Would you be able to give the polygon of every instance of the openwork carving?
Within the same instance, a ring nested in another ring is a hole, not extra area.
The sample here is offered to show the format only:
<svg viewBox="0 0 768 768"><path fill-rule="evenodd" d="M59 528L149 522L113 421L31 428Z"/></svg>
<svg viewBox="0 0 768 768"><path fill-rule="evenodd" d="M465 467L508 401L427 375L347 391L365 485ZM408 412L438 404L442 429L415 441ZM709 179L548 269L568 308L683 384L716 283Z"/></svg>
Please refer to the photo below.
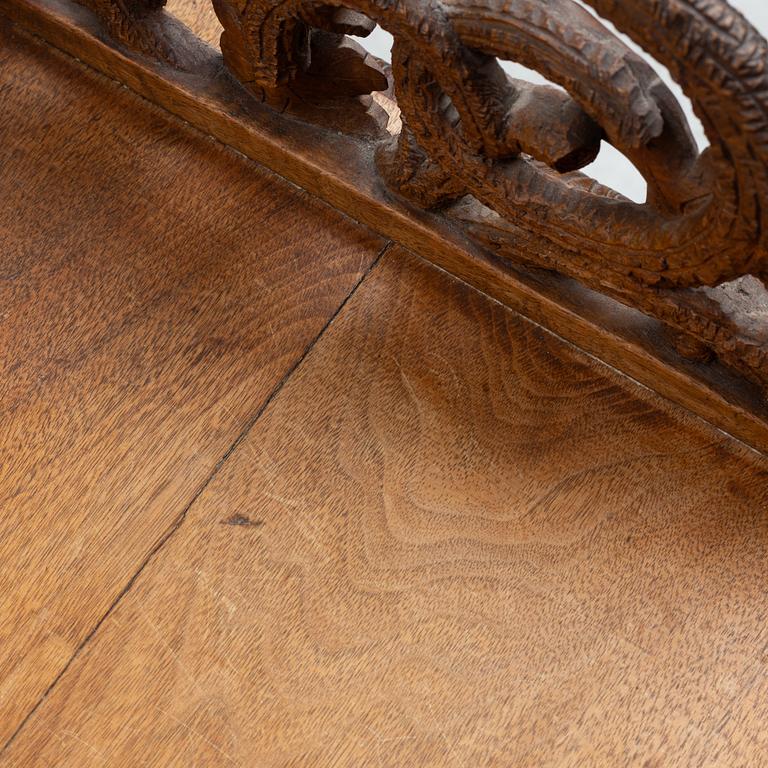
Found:
<svg viewBox="0 0 768 768"><path fill-rule="evenodd" d="M765 280L768 264L768 43L726 0L585 0L588 4L668 68L694 104L712 146L700 154L677 101L648 64L583 7L572 0L344 0L212 0L224 30L221 45L226 65L244 85L262 97L308 87L317 98L342 91L353 96L388 87L381 73L360 55L339 60L335 53L355 51L343 34L368 34L375 21L394 35L392 79L404 126L397 137L384 136L377 149L378 168L393 190L424 207L450 207L454 217L471 210L464 223L474 238L507 259L559 271L661 319L679 335L681 350L703 357L710 349L751 376L766 380L768 353L731 332L724 341L720 308L705 289L749 274ZM605 139L629 157L648 182L648 202L639 205L577 172L595 157ZM153 6L142 0L127 8L120 0L86 0L118 29ZM541 87L509 79L498 63L499 57L523 63L564 88ZM329 74L321 88L316 74L326 66Z"/></svg>

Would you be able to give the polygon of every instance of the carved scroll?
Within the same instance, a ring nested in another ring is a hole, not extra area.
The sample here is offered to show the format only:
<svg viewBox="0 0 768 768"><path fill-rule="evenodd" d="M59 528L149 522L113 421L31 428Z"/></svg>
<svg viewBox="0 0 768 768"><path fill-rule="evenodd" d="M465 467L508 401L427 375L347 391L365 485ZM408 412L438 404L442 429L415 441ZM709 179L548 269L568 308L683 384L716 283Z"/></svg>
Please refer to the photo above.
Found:
<svg viewBox="0 0 768 768"><path fill-rule="evenodd" d="M463 219L469 234L504 258L563 273L664 321L677 335L681 350L696 357L711 351L756 380L768 381L768 349L722 324L721 298L707 289L750 274L763 281L768 274L768 44L750 24L724 0L586 0L589 5L667 67L693 103L712 146L700 154L678 102L649 65L583 7L570 0L344 0L212 0L224 29L221 45L225 63L242 84L262 97L304 87L320 98L343 92L354 95L388 87L384 78L361 56L337 57L350 45L344 34L366 35L376 22L393 34L392 79L404 126L396 138L384 137L377 149L378 167L392 190L427 208L452 205L450 214ZM648 182L648 202L638 205L577 171L595 158L604 139L628 156ZM140 29L140 17L154 6L144 0L86 0L116 28ZM508 78L497 59L519 61L565 89L535 86Z"/></svg>

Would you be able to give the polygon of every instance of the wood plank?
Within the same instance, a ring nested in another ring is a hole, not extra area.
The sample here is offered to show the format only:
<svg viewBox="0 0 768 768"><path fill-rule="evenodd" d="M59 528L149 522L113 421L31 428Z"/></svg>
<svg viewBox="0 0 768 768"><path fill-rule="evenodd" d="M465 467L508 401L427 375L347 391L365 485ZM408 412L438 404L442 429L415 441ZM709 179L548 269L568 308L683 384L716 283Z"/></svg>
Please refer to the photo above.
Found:
<svg viewBox="0 0 768 768"><path fill-rule="evenodd" d="M339 307L384 246L381 239L227 149L194 132L129 92L52 52L48 46L11 35L3 26L0 40L0 346L0 744L9 738L159 541L173 526L237 437Z"/></svg>
<svg viewBox="0 0 768 768"><path fill-rule="evenodd" d="M169 15L161 25L186 55L182 69L174 69L119 48L87 10L67 0L0 0L3 13L37 34L222 141L262 163L336 207L448 271L759 450L768 452L768 404L760 387L746 382L719 364L707 365L681 359L656 321L558 275L518 267L483 250L467 238L454 221L421 210L387 192L374 167L372 145L356 136L311 125L257 103L223 69L220 52L201 42ZM216 25L188 0L174 0L173 11L213 42Z"/></svg>
<svg viewBox="0 0 768 768"><path fill-rule="evenodd" d="M754 766L766 763L768 599L764 568L768 551L768 461L512 313L401 251L386 255L192 508L187 518L84 649L8 750L2 766L440 766Z"/></svg>

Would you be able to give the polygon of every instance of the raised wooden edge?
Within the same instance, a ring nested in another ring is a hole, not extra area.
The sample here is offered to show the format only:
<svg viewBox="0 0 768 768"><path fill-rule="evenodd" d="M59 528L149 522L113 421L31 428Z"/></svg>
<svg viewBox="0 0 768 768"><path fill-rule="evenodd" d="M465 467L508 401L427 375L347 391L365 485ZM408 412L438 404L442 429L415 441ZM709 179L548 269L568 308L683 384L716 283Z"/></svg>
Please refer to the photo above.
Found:
<svg viewBox="0 0 768 768"><path fill-rule="evenodd" d="M768 406L761 390L718 364L699 364L683 360L665 340L658 322L559 275L523 269L499 260L469 240L448 217L423 211L387 193L375 170L372 142L313 126L258 103L224 69L220 53L196 38L168 13L162 20L169 38L182 38L197 49L185 53L185 72L121 48L107 37L100 23L89 11L67 0L0 0L0 10L8 19L186 121L322 199L338 209L412 251L761 452L768 453Z"/></svg>

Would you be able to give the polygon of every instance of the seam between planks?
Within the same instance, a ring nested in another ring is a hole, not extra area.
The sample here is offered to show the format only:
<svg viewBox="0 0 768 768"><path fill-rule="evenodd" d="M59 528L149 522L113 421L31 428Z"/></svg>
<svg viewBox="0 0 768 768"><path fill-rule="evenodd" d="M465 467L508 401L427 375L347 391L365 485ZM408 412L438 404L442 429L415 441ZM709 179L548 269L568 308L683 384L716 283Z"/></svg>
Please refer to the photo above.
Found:
<svg viewBox="0 0 768 768"><path fill-rule="evenodd" d="M29 721L42 705L77 658L96 635L103 624L130 591L142 573L180 529L193 506L215 478L230 457L247 437L255 425L284 387L297 369L301 366L311 352L362 285L374 271L390 248L394 245L392 241L387 241L375 258L320 330L307 345L292 366L288 369L216 464L189 501L152 548L129 579L105 612L96 622L76 648L70 657L0 749L0 758L2 758Z"/></svg>

